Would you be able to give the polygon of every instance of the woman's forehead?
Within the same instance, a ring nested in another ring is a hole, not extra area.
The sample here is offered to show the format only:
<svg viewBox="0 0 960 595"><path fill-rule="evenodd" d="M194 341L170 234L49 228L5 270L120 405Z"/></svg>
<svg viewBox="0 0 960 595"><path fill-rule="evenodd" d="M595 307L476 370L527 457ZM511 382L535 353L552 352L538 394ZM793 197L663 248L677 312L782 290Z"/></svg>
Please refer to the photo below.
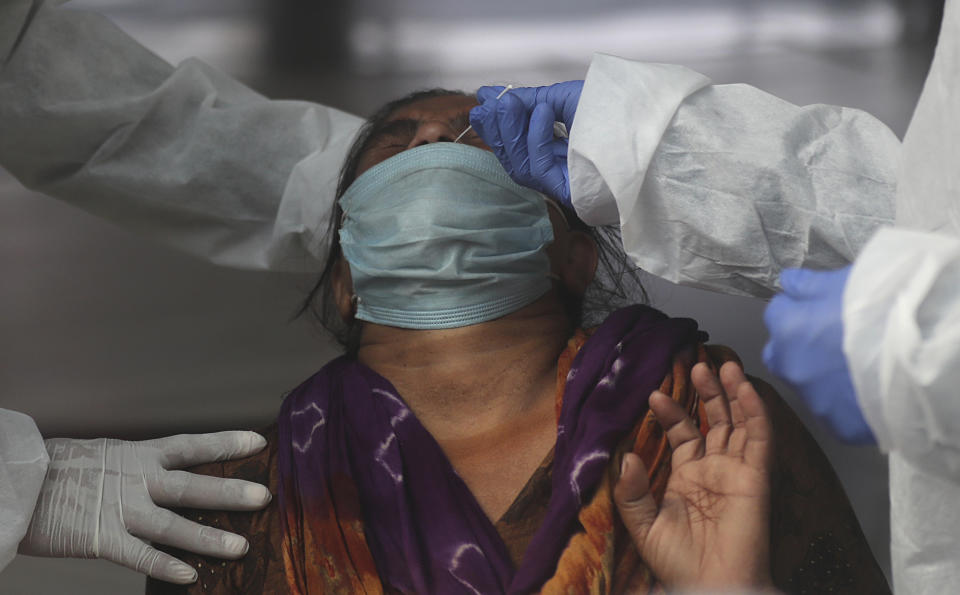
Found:
<svg viewBox="0 0 960 595"><path fill-rule="evenodd" d="M468 111L479 103L474 95L460 95L445 95L423 98L403 106L391 113L386 120L387 122L402 119L424 119L424 117L441 117L447 115L457 115Z"/></svg>

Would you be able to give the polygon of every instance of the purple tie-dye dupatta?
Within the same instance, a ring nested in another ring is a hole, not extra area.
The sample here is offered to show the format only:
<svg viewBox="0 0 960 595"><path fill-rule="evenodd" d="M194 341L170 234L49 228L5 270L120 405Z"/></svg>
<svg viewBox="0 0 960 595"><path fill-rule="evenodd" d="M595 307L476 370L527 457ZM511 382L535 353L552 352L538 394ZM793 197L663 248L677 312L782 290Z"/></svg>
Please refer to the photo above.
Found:
<svg viewBox="0 0 960 595"><path fill-rule="evenodd" d="M284 402L279 419L280 511L283 519L288 581L295 592L320 592L332 585L369 584L363 577L345 581L337 574L362 572L363 562L357 554L365 540L384 590L411 593L523 593L535 591L552 576L565 545L575 529L577 513L601 479L613 450L647 410L647 396L660 385L678 351L695 346L704 337L692 319L671 319L651 308L635 305L612 314L587 341L575 359L568 376L559 420L552 478L552 493L545 519L529 545L520 567L515 570L503 541L437 443L413 415L391 384L366 366L343 357L333 361L291 393ZM358 499L363 519L347 518L356 507L350 496ZM305 570L304 557L314 558L313 570ZM312 542L326 551L306 552ZM364 535L349 535L356 528Z"/></svg>

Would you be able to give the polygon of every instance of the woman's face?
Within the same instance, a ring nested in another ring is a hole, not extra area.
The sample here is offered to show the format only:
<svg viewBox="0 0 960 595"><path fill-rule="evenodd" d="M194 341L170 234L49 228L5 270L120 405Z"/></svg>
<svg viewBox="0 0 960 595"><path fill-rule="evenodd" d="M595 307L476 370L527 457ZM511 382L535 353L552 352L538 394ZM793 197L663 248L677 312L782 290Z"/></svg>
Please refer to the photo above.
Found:
<svg viewBox="0 0 960 595"><path fill-rule="evenodd" d="M360 157L356 176L358 176L375 165L403 151L434 142L453 142L469 125L469 110L478 104L474 96L446 95L423 99L398 109L382 124L372 131L366 146ZM458 142L487 150L491 150L472 129Z"/></svg>
<svg viewBox="0 0 960 595"><path fill-rule="evenodd" d="M381 125L371 133L365 149L359 159L357 176L381 162L403 151L434 142L453 142L469 125L469 110L479 104L474 96L447 95L423 99L398 109ZM556 210L552 208L548 210L556 240L547 250L552 263L558 258L558 249L569 232L567 224ZM472 128L458 142L491 151L489 147Z"/></svg>
<svg viewBox="0 0 960 595"><path fill-rule="evenodd" d="M363 153L359 157L356 175L359 176L372 167L401 152L430 143L441 142L453 142L469 125L469 110L478 104L474 96L446 95L423 99L398 109L382 124L372 131ZM568 289L581 296L595 273L597 260L597 248L590 235L570 230L563 218L554 208L547 208L553 228L555 240L547 249L552 271ZM335 292L341 315L350 317L353 307L349 300L352 290L349 269L342 257L334 274ZM458 142L490 151L490 147L472 129Z"/></svg>

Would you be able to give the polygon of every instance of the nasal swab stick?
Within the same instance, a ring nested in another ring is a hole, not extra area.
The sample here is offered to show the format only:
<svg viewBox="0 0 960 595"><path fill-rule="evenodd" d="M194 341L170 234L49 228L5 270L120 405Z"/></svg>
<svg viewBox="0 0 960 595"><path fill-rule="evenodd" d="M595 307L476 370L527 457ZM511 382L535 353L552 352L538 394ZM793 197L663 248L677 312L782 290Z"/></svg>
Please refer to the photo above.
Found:
<svg viewBox="0 0 960 595"><path fill-rule="evenodd" d="M468 127L452 142L457 143L472 129L472 125L468 125ZM498 95L495 99L499 99L511 89L513 88L513 84L508 84Z"/></svg>

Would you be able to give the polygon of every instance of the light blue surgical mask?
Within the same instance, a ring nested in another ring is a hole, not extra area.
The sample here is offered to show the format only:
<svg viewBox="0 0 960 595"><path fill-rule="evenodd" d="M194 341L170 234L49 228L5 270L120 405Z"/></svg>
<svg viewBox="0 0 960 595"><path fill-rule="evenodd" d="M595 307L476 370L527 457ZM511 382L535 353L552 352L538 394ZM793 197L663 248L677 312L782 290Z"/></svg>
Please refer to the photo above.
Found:
<svg viewBox="0 0 960 595"><path fill-rule="evenodd" d="M356 318L374 323L409 329L440 329L461 327L496 319L532 303L551 289L550 264L544 247L553 241L553 232L543 195L514 183L492 153L467 145L442 142L422 146L397 154L363 173L349 188L340 201L344 213L340 234L341 247L350 267L357 304Z"/></svg>

